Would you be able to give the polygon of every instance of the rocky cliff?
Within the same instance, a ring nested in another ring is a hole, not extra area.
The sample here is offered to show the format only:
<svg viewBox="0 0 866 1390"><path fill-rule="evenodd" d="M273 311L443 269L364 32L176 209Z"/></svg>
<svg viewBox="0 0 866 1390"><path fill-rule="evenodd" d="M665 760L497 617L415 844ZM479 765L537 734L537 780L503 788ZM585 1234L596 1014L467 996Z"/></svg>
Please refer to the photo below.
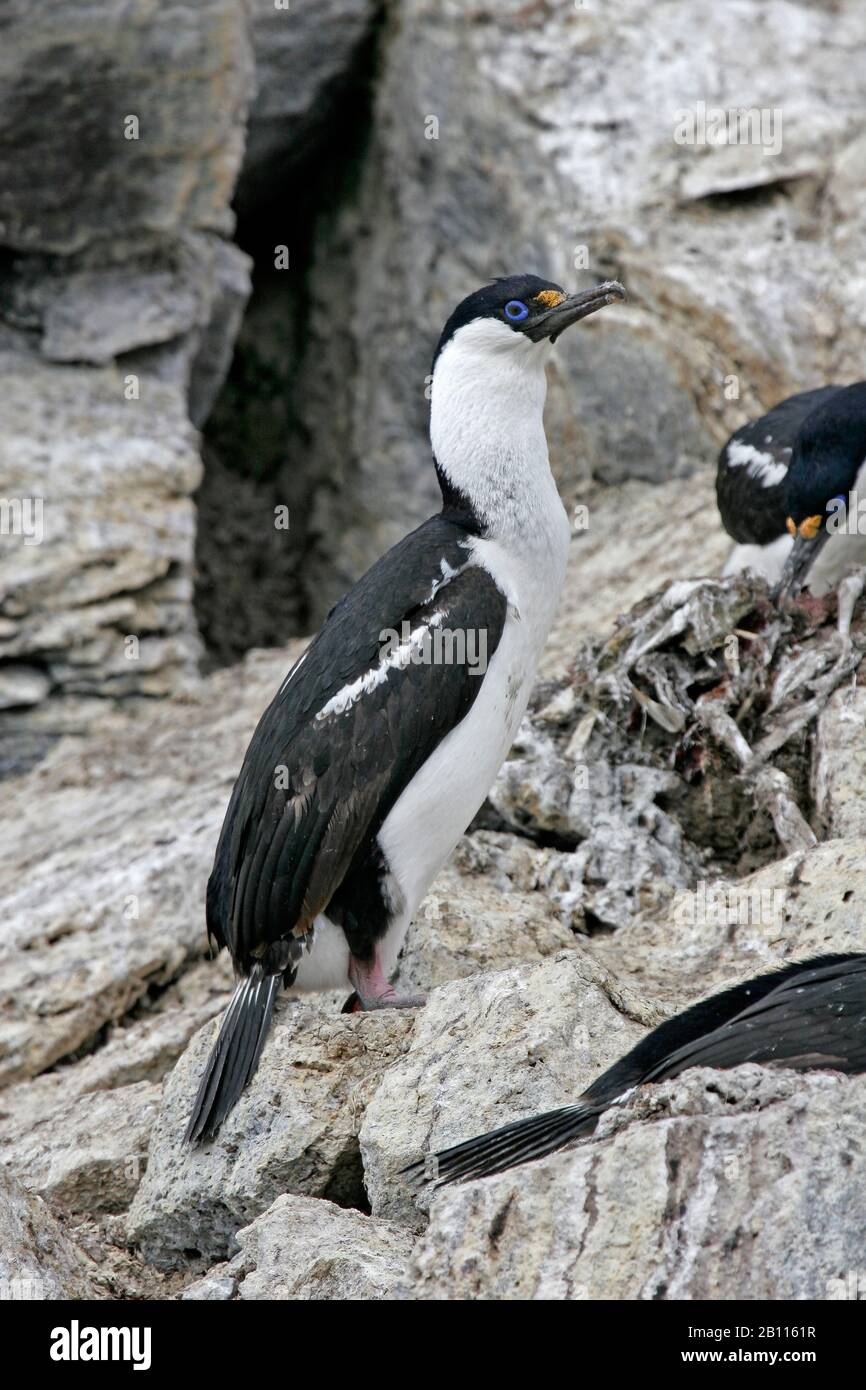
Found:
<svg viewBox="0 0 866 1390"><path fill-rule="evenodd" d="M862 375L864 106L866 18L858 4L739 0L696 19L690 4L565 7L335 0L284 12L265 0L66 4L62 23L23 0L4 9L0 83L0 493L5 504L0 541L0 887L0 1117L2 1276L20 1296L233 1298L834 1297L862 1264L866 1182L863 1080L750 1068L694 1073L635 1094L572 1152L432 1198L400 1173L420 1153L572 1097L659 1021L712 989L791 958L866 947L861 666L866 630L860 577L827 603L779 617L761 584L717 577L726 551L712 496L714 452L727 431L793 389ZM454 301L487 276L525 267L571 284L614 273L629 286L629 307L561 342L551 374L547 423L554 469L569 508L582 503L561 610L527 720L484 809L419 910L400 962L401 977L429 995L423 1011L341 1016L337 997L281 1001L258 1075L215 1143L192 1154L179 1143L187 1109L232 982L227 962L206 957L203 891L230 787L257 718L317 618L369 561L435 504L425 436L425 380L435 334ZM701 104L779 112L780 145L678 141L678 125Z"/></svg>

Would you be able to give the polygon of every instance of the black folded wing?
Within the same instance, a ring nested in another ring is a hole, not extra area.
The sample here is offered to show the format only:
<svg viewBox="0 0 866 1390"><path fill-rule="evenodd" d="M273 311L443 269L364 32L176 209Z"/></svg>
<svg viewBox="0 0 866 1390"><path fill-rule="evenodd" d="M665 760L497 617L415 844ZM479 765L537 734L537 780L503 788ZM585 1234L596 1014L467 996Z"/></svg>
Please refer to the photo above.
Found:
<svg viewBox="0 0 866 1390"><path fill-rule="evenodd" d="M416 649L425 632L450 632L454 646L443 648L459 658L463 639L471 656L484 651L489 663L501 638L507 601L487 571L472 562L469 534L457 524L435 516L386 554L334 609L261 718L231 796L208 885L207 918L209 936L221 947L226 944L244 973L257 958L266 971L289 967L301 957L304 935L334 895L352 865L366 855L392 805L441 740L468 713L486 677L467 659L416 664L388 655L389 631L402 638L406 622Z"/></svg>
<svg viewBox="0 0 866 1390"><path fill-rule="evenodd" d="M687 1068L698 1066L730 1068L750 1061L799 1070L827 1068L853 1074L866 1070L866 956L827 958L795 967L763 997L754 1000L728 1021L674 1049L641 1079L648 1082L678 1075Z"/></svg>
<svg viewBox="0 0 866 1390"><path fill-rule="evenodd" d="M760 418L741 427L729 439L719 454L716 485L718 507L724 527L735 541L742 544L766 545L785 533L784 480L798 432L807 416L843 388L831 385L793 395L780 403Z"/></svg>

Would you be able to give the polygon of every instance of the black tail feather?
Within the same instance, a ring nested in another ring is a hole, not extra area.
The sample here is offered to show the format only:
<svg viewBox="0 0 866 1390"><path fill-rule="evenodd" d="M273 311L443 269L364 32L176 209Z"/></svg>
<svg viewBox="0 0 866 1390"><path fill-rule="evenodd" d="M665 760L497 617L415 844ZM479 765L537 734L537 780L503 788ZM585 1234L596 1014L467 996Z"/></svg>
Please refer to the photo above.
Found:
<svg viewBox="0 0 866 1390"><path fill-rule="evenodd" d="M750 979L696 1004L654 1029L624 1057L602 1074L575 1104L511 1123L415 1162L403 1170L413 1179L441 1185L489 1176L556 1151L593 1130L601 1113L636 1085L678 1075L693 1065L728 1068L750 1061L805 1070L822 1068L854 1074L866 1071L866 1037L863 1026L866 1003L866 953L847 953L820 956Z"/></svg>
<svg viewBox="0 0 866 1390"><path fill-rule="evenodd" d="M572 1105L520 1120L469 1140L410 1165L404 1170L415 1179L435 1182L437 1186L491 1175L558 1150L573 1140L591 1132L603 1107Z"/></svg>
<svg viewBox="0 0 866 1390"><path fill-rule="evenodd" d="M270 1024L275 998L282 981L281 974L257 979L247 978L238 984L222 1023L218 1037L201 1080L184 1137L186 1142L196 1143L215 1134L255 1073Z"/></svg>

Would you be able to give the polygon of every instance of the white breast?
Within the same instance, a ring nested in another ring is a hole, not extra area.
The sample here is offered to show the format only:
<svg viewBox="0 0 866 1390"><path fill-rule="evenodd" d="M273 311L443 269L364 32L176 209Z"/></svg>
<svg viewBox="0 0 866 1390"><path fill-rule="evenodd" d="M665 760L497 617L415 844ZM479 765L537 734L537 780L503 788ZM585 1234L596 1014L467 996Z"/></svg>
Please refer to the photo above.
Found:
<svg viewBox="0 0 866 1390"><path fill-rule="evenodd" d="M487 568L509 599L504 630L473 706L464 719L442 741L400 797L380 830L379 841L406 903L407 921L483 802L509 750L526 709L535 679L539 659L554 617L564 577L569 537L568 521L558 498L544 529L545 542L519 552L496 541L478 540L473 544L478 563Z"/></svg>
<svg viewBox="0 0 866 1390"><path fill-rule="evenodd" d="M748 544L738 544L733 547L724 566L722 573L726 576L750 570L762 576L771 584L775 584L780 578L785 564L793 544L793 540L788 534L784 534L766 545Z"/></svg>
<svg viewBox="0 0 866 1390"><path fill-rule="evenodd" d="M377 837L391 872L392 923L378 949L385 974L392 972L410 919L432 881L483 802L507 754L526 708L563 584L569 544L569 524L550 472L543 422L548 345L534 344L502 324L483 319L461 327L437 358L431 393L431 440L437 463L452 484L470 499L489 539L472 540L472 560L487 570L508 599L504 629L472 707L463 720L448 733L397 800ZM298 985L311 989L343 979L349 951L339 929L321 919L315 931L327 944L317 964L317 945L298 971Z"/></svg>

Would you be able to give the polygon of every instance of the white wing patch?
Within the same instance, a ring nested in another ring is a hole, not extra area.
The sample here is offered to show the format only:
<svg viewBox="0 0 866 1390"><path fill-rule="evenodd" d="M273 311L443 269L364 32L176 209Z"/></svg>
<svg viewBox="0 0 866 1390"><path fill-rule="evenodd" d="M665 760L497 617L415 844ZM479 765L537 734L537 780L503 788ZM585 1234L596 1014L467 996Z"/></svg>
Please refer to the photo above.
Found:
<svg viewBox="0 0 866 1390"><path fill-rule="evenodd" d="M738 441L732 441L728 447L726 461L729 467L745 467L748 474L763 486L768 487L778 484L785 476L788 470L788 464L777 461L770 453L763 453L751 445Z"/></svg>
<svg viewBox="0 0 866 1390"><path fill-rule="evenodd" d="M364 695L370 693L384 682L392 670L406 668L421 649L430 630L441 626L445 612L440 609L433 613L428 621L413 629L406 640L402 641L385 656L380 663L337 692L316 714L316 720L323 720L332 715L341 715L349 709Z"/></svg>
<svg viewBox="0 0 866 1390"><path fill-rule="evenodd" d="M452 567L444 557L440 558L441 577L434 580L427 602L431 601L443 586L447 584L460 575L471 563L471 557L458 567ZM468 548L467 542L461 542L462 548Z"/></svg>

